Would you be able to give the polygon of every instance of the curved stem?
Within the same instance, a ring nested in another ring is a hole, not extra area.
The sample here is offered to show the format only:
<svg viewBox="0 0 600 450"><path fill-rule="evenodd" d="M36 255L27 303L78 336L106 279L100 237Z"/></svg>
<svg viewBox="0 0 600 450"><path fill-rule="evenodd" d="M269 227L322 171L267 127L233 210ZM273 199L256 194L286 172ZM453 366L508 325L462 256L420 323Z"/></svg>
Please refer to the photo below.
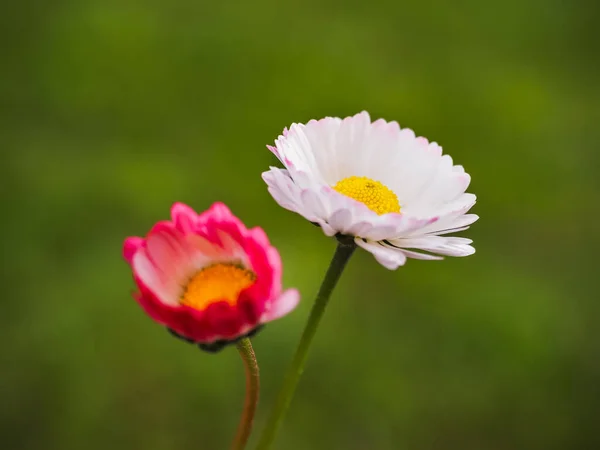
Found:
<svg viewBox="0 0 600 450"><path fill-rule="evenodd" d="M244 364L246 377L246 396L242 415L238 427L235 438L231 446L231 450L243 450L245 447L251 432L254 418L258 402L260 385L259 380L259 369L254 351L251 342L249 338L242 338L236 345Z"/></svg>
<svg viewBox="0 0 600 450"><path fill-rule="evenodd" d="M318 293L307 322L294 357L284 379L283 384L272 410L258 444L257 450L266 450L270 448L281 425L284 415L290 404L299 380L302 374L310 346L327 305L331 294L339 279L349 259L356 247L355 242L343 238L338 239L339 243Z"/></svg>

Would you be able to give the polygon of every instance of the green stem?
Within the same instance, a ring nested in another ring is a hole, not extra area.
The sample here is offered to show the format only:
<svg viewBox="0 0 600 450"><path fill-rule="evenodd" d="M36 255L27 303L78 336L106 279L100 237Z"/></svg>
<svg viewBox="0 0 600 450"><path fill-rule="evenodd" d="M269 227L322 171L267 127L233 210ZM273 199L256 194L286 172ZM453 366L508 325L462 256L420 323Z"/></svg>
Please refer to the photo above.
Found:
<svg viewBox="0 0 600 450"><path fill-rule="evenodd" d="M246 396L242 416L239 423L235 438L231 446L231 450L243 450L245 447L251 432L254 418L258 402L260 385L259 380L259 369L254 351L251 342L249 338L243 338L236 345L244 364L246 379Z"/></svg>
<svg viewBox="0 0 600 450"><path fill-rule="evenodd" d="M356 246L353 241L345 237L339 237L339 243L318 293L302 335L294 357L285 377L283 384L272 410L258 444L257 450L268 450L271 446L278 430L281 425L284 415L290 404L299 380L302 374L310 346L326 308L331 294Z"/></svg>

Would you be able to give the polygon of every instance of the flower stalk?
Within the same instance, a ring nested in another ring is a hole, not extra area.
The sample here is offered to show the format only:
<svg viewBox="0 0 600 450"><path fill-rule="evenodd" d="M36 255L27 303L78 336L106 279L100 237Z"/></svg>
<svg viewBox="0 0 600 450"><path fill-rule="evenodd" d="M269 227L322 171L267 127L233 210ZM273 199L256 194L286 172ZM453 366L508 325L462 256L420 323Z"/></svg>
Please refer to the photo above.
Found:
<svg viewBox="0 0 600 450"><path fill-rule="evenodd" d="M244 338L237 342L236 346L244 364L246 380L246 395L242 414L234 440L231 446L231 450L242 450L245 448L251 432L259 397L260 384L259 379L259 369L255 354L251 342L249 338Z"/></svg>
<svg viewBox="0 0 600 450"><path fill-rule="evenodd" d="M284 416L290 404L303 371L307 358L309 349L314 337L331 295L346 265L356 248L353 238L345 236L338 236L338 245L312 308L292 362L287 372L281 389L278 395L258 444L257 450L268 450L271 446L281 425Z"/></svg>

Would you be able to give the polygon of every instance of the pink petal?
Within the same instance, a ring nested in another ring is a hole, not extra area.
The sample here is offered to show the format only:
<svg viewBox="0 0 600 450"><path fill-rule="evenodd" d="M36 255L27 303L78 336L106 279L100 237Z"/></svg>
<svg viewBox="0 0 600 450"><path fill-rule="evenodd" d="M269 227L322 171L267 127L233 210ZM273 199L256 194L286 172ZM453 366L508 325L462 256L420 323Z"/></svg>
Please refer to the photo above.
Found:
<svg viewBox="0 0 600 450"><path fill-rule="evenodd" d="M172 206L171 210L171 214L175 227L180 231L185 234L192 232L196 220L198 216L193 209L186 205L182 203L177 202Z"/></svg>
<svg viewBox="0 0 600 450"><path fill-rule="evenodd" d="M127 262L131 264L134 254L143 246L144 239L139 237L129 237L125 239L123 247L123 255Z"/></svg>
<svg viewBox="0 0 600 450"><path fill-rule="evenodd" d="M149 257L155 266L163 272L166 276L179 282L183 283L194 270L191 259L193 253L191 249L181 233L169 223L162 226L158 224L149 235L146 241L146 250Z"/></svg>
<svg viewBox="0 0 600 450"><path fill-rule="evenodd" d="M145 289L154 295L157 299L166 304L171 305L177 305L179 297L181 293L181 287L176 280L167 275L154 265L148 256L146 251L142 251L136 252L132 260L132 267L136 281L140 289Z"/></svg>
<svg viewBox="0 0 600 450"><path fill-rule="evenodd" d="M300 298L299 292L295 289L288 289L279 296L278 298L274 299L269 310L262 315L261 322L265 323L279 318L291 312L298 305Z"/></svg>

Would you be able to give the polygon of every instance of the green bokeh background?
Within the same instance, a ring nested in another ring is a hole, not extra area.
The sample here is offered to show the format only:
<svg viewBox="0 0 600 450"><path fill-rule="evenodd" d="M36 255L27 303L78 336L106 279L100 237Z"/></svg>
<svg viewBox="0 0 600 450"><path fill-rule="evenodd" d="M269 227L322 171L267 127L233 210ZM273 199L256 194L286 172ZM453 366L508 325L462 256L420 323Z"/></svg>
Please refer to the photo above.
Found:
<svg viewBox="0 0 600 450"><path fill-rule="evenodd" d="M145 316L130 296L134 283L120 253L124 236L146 233L154 222L167 217L171 203L181 200L200 210L221 199L249 225L262 225L283 256L285 285L299 287L305 299L293 314L269 326L253 341L262 367L263 389L256 430L260 432L336 243L302 218L275 205L259 175L277 160L265 149L288 124L328 115L345 116L367 109L374 118L393 119L438 143L473 175L470 191L477 194L480 219L465 235L474 239L477 252L473 257L435 262L414 261L395 272L386 271L366 252L357 252L335 293L313 347L305 374L275 447L282 450L358 449L563 450L600 448L600 350L598 276L600 48L595 31L600 10L598 2L525 0L442 2L356 2L327 0L238 2L100 0L2 2L0 96L2 283L0 402L1 447L10 450L226 450L240 414L244 388L241 364L233 348L213 356L180 342Z"/></svg>

